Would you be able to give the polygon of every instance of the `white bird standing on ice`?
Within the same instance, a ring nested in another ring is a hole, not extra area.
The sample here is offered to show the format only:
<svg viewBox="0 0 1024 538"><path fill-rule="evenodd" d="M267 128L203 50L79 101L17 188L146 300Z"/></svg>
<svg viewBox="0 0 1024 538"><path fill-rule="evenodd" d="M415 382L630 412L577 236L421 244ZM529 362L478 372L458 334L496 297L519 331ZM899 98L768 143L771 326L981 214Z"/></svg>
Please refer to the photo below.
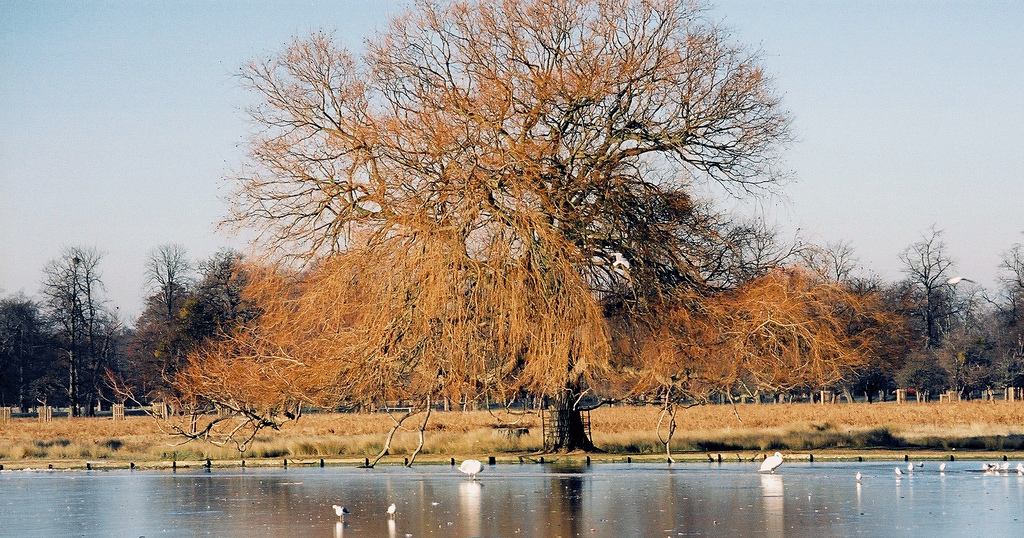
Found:
<svg viewBox="0 0 1024 538"><path fill-rule="evenodd" d="M1024 475L1024 465L1020 462L1018 462L1015 468L1017 472L1018 475Z"/></svg>
<svg viewBox="0 0 1024 538"><path fill-rule="evenodd" d="M940 464L939 468L940 472L944 472L946 468L946 463L944 462Z"/></svg>
<svg viewBox="0 0 1024 538"><path fill-rule="evenodd" d="M860 484L862 480L862 474L859 470L855 475L856 481L859 485Z"/></svg>
<svg viewBox="0 0 1024 538"><path fill-rule="evenodd" d="M389 518L393 519L397 510L396 506L393 502L388 508L386 512Z"/></svg>
<svg viewBox="0 0 1024 538"><path fill-rule="evenodd" d="M902 477L904 473L903 472L899 467L895 467L895 473L896 477Z"/></svg>
<svg viewBox="0 0 1024 538"><path fill-rule="evenodd" d="M473 459L468 459L463 461L461 465L458 468L459 471L467 475L472 479L475 479L477 474L483 470L483 466L480 461Z"/></svg>
<svg viewBox="0 0 1024 538"><path fill-rule="evenodd" d="M783 462L783 455L779 452L775 452L775 454L766 458L762 463L759 469L759 472L771 472L773 475L775 471Z"/></svg>
<svg viewBox="0 0 1024 538"><path fill-rule="evenodd" d="M332 507L339 518L344 519L345 515L351 514L350 512L346 507L336 504Z"/></svg>

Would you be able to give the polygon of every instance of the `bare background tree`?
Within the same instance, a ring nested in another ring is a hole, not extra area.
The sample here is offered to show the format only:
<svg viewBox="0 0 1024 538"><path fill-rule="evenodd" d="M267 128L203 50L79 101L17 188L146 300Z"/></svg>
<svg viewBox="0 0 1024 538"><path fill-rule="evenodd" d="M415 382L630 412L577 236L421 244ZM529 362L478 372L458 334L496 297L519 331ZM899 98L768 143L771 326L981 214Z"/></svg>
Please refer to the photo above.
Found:
<svg viewBox="0 0 1024 538"><path fill-rule="evenodd" d="M103 285L98 267L102 256L95 248L71 247L63 250L60 257L50 261L44 269L43 293L49 318L56 328L57 345L64 353L67 375L65 384L71 414L78 417L84 409L92 415L100 399L106 364L113 352L114 338L120 326L116 314L106 309L101 294Z"/></svg>
<svg viewBox="0 0 1024 538"><path fill-rule="evenodd" d="M48 328L39 303L22 296L0 299L0 404L17 406L23 412L36 403L37 398L44 397L47 375L52 368L53 358Z"/></svg>
<svg viewBox="0 0 1024 538"><path fill-rule="evenodd" d="M936 347L941 343L944 323L950 314L950 288L946 281L954 275L950 272L955 264L950 258L945 244L942 239L942 231L933 226L929 231L922 235L921 240L909 246L901 256L908 281L908 292L918 304L917 311L923 325L923 347L928 348Z"/></svg>

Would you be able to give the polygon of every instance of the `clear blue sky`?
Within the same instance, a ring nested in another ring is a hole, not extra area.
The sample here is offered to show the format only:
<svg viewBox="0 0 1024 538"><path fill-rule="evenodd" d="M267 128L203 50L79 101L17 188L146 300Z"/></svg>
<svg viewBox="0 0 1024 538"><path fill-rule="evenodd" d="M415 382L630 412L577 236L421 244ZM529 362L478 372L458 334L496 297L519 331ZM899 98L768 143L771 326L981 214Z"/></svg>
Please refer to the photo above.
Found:
<svg viewBox="0 0 1024 538"><path fill-rule="evenodd" d="M195 259L207 257L223 246L246 246L216 230L216 222L226 214L224 176L244 162L249 123L242 109L251 98L233 76L248 59L275 53L294 37L325 28L354 48L398 10L400 2L254 1L0 1L0 294L38 294L42 267L66 245L94 246L106 254L101 264L108 297L130 323L141 310L145 289L143 264L148 250L165 243L181 243ZM866 270L892 281L900 278L899 254L933 224L942 229L959 273L992 287L1001 253L1024 239L1024 5L1018 1L762 1L721 0L710 7L709 16L731 28L735 39L761 51L763 62L793 118L797 140L785 154L796 180L782 191L786 199L768 198L763 203L780 226L817 242L850 241Z"/></svg>

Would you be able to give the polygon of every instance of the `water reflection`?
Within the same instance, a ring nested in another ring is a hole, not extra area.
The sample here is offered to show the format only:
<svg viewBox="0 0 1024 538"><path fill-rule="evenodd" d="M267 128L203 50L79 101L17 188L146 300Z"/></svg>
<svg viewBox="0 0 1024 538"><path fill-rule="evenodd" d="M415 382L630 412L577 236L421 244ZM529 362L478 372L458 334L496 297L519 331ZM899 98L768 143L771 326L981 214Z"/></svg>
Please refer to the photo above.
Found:
<svg viewBox="0 0 1024 538"><path fill-rule="evenodd" d="M765 519L765 533L770 536L784 536L784 520L785 512L784 507L785 501L783 477L778 474L762 474L760 476L762 495L762 503Z"/></svg>
<svg viewBox="0 0 1024 538"><path fill-rule="evenodd" d="M890 535L895 528L921 535L1003 534L1024 519L1024 476L983 476L975 464L966 467L958 462L944 473L926 469L892 482L893 464L788 464L776 475L758 474L755 466L743 464L605 465L576 468L535 465L492 466L478 481L470 481L448 467L354 469L350 468L186 471L175 474L155 472L0 473L0 518L5 536L89 535L94 536L209 535L224 536L427 536L650 536L713 535L751 536ZM352 513L338 521L331 504L344 504ZM384 511L393 502L399 507L395 519L389 519ZM853 483L856 470L864 473L863 485Z"/></svg>
<svg viewBox="0 0 1024 538"><path fill-rule="evenodd" d="M483 490L482 484L476 481L463 481L459 485L459 496L462 514L463 525L469 535L476 536L481 534L481 509Z"/></svg>
<svg viewBox="0 0 1024 538"><path fill-rule="evenodd" d="M580 524L584 517L583 512L584 479L581 475L573 474L561 474L551 479L550 485L551 497L548 513L550 520L550 527L554 535L569 536L578 536L581 530Z"/></svg>

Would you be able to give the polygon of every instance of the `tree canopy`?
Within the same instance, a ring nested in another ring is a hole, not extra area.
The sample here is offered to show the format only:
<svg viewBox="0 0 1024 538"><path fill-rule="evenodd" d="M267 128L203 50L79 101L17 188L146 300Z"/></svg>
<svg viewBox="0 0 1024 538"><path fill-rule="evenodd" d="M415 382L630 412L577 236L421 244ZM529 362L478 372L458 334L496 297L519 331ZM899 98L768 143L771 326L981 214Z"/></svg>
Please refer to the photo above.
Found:
<svg viewBox="0 0 1024 538"><path fill-rule="evenodd" d="M581 397L609 380L609 372L629 361L613 360L619 335L656 335L655 325L680 333L659 319L690 298L680 323L692 323L715 307L705 300L758 277L772 284L771 269L784 255L763 227L740 223L715 209L707 194L713 188L745 193L776 184L778 150L788 138L789 121L755 57L706 19L697 3L663 0L483 1L442 3L422 2L396 18L357 55L337 46L326 33L295 41L280 55L248 64L242 78L262 99L251 112L260 130L252 139L251 166L236 177L232 224L260 232L259 244L276 260L249 289L261 311L257 323L196 355L180 386L198 399L260 402L271 414L303 401L362 401L529 393L550 397L562 409L576 409ZM818 317L813 297L796 324L807 329L769 334L750 329L729 359L708 355L709 362L754 368L757 349L773 348L786 366L807 363L821 378L835 378L835 362L856 354L806 343L833 318ZM739 321L720 313L700 321L707 331L740 330ZM650 361L649 342L632 342L633 362ZM253 396L254 374L275 391L264 399ZM611 319L623 319L632 331L618 331ZM223 381L239 368L247 375Z"/></svg>

